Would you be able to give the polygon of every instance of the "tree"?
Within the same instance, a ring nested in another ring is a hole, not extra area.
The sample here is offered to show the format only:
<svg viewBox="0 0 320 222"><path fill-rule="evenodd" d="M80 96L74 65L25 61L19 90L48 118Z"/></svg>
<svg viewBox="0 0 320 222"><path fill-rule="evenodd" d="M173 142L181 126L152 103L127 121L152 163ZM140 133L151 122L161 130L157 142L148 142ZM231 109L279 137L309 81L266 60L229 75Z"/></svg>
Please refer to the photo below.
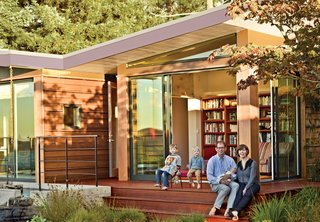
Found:
<svg viewBox="0 0 320 222"><path fill-rule="evenodd" d="M5 49L11 49L58 54L63 54L88 47L160 24L180 17L194 12L198 12L206 9L206 0L108 0L100 1L102 0L7 0L0 2L0 48ZM169 16L175 14L183 14L178 16Z"/></svg>
<svg viewBox="0 0 320 222"><path fill-rule="evenodd" d="M228 8L228 14L233 18L241 16L245 20L249 19L254 20L261 24L268 23L278 28L282 34L284 39L284 45L275 47L271 46L265 47L261 47L250 44L244 47L225 46L223 51L231 56L229 62L230 68L229 73L235 76L241 66L256 67L255 74L239 82L238 88L243 89L262 80L267 81L280 78L290 78L298 80L299 84L295 93L320 97L320 58L319 54L320 44L320 21L319 17L320 13L320 0L272 0L268 1L254 0L234 0ZM216 51L209 58L210 61L214 58Z"/></svg>

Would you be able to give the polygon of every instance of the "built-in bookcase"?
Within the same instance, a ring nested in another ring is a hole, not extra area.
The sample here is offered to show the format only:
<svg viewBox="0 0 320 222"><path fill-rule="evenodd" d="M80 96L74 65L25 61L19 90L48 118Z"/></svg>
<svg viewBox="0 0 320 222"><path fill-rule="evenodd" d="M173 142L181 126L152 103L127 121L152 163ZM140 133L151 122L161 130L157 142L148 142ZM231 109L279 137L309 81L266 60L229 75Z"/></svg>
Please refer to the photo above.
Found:
<svg viewBox="0 0 320 222"><path fill-rule="evenodd" d="M260 94L259 97L259 162L260 166L259 170L261 175L271 175L271 158L272 154L271 149L271 114L272 116L271 109L271 99L270 94Z"/></svg>
<svg viewBox="0 0 320 222"><path fill-rule="evenodd" d="M236 106L237 104L235 96L226 96L222 97L215 97L203 98L201 101L202 105L202 126L203 152L204 154L209 153L205 151L210 150L210 155L215 154L215 145L217 141L221 140L225 141L227 148L227 154L233 157L236 157L237 135L238 128L237 127L237 111Z"/></svg>

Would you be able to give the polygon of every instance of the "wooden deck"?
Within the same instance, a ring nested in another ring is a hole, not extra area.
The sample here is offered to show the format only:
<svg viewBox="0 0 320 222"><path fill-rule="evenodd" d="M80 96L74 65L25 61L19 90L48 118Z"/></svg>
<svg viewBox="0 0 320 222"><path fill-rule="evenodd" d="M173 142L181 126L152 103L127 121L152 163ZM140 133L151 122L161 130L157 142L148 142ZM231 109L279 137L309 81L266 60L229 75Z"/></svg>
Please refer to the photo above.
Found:
<svg viewBox="0 0 320 222"><path fill-rule="evenodd" d="M223 217L224 209L218 212L216 216L212 217L207 216L210 210L216 197L216 193L213 193L210 188L208 183L204 183L202 189L190 188L188 183L183 183L183 188L180 187L180 184L175 185L167 191L163 191L160 189L153 186L155 182L149 181L119 181L116 179L99 180L99 186L111 186L111 197L105 197L105 203L117 207L132 207L137 208L150 215L164 215L169 217L194 213L198 213L206 215L207 217L207 221L214 221L216 222L228 220L232 219ZM293 180L289 180L272 182L265 182L261 184L261 190L258 196L265 196L282 194L288 191L296 191L304 187L320 187L320 182L313 182L302 179L297 179ZM250 221L243 214L240 221ZM94 181L86 181L81 184L94 184Z"/></svg>

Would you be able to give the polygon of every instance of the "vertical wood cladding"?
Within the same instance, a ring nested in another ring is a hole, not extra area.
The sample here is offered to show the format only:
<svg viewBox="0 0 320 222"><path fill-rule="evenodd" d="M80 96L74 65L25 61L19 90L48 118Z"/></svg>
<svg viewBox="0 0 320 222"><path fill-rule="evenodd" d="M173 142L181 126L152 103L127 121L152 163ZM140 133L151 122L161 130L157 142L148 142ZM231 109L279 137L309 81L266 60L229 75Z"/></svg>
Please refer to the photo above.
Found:
<svg viewBox="0 0 320 222"><path fill-rule="evenodd" d="M108 132L107 123L108 119L107 106L107 87L104 81L47 77L43 77L43 102L44 124L44 136L51 136L91 135L98 135L97 145L98 149L98 170L100 179L108 177L108 149L107 138ZM81 173L85 173L89 174L94 173L95 164L94 163L94 151L90 150L75 150L78 148L87 148L95 146L92 138L71 138L67 140L70 151L68 157L70 161L69 168L70 172L70 181L82 178L95 178L92 176L81 175ZM65 139L46 139L45 144L45 171L46 182L59 181L63 181L65 173ZM81 127L78 129L74 129L64 126L64 119L63 106L73 104L81 107ZM53 160L62 162L49 162Z"/></svg>

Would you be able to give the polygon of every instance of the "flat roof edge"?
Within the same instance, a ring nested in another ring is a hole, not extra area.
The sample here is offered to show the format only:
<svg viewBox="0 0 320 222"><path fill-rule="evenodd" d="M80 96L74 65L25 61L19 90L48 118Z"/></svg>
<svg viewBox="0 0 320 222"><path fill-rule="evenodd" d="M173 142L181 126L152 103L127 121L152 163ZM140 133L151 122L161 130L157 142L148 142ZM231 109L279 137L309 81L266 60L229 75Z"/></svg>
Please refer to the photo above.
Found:
<svg viewBox="0 0 320 222"><path fill-rule="evenodd" d="M231 19L226 14L226 9L227 5L222 5L224 6L214 8L214 10L210 10L189 16L144 30L119 38L84 49L65 55L64 66L66 69L97 60L145 46L168 39L198 30L223 23Z"/></svg>
<svg viewBox="0 0 320 222"><path fill-rule="evenodd" d="M39 68L60 69L64 69L63 64L63 56L61 55L50 54L40 53L22 51L12 50L0 50L0 66L11 66L26 67Z"/></svg>

